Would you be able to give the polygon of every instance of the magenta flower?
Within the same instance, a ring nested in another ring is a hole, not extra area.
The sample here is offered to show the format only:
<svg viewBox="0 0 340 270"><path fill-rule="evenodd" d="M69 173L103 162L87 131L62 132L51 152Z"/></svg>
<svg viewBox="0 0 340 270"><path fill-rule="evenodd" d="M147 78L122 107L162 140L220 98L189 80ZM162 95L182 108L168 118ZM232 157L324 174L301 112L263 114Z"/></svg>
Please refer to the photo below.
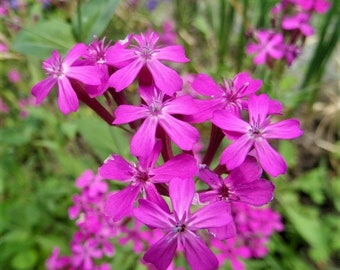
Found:
<svg viewBox="0 0 340 270"><path fill-rule="evenodd" d="M91 238L89 239L82 243L82 242L75 241L71 244L72 256L72 265L77 269L90 270L94 269L94 259L97 259L102 257L102 251L103 250L99 249L97 241Z"/></svg>
<svg viewBox="0 0 340 270"><path fill-rule="evenodd" d="M209 76L205 74L198 74L191 85L193 89L203 96L208 96L208 99L200 100L195 100L199 109L196 113L188 117L188 121L195 122L203 122L212 118L214 111L223 109L231 112L240 115L242 109L247 107L247 99L249 95L255 93L262 85L261 80L253 80L247 72L240 72L229 82L224 79L224 85L219 85Z"/></svg>
<svg viewBox="0 0 340 270"><path fill-rule="evenodd" d="M319 13L323 13L327 12L331 5L330 2L329 2L325 0L308 0L310 1L302 0L296 0L298 3L304 10L309 11L314 11Z"/></svg>
<svg viewBox="0 0 340 270"><path fill-rule="evenodd" d="M297 30L301 32L304 36L309 36L313 34L314 32L313 27L309 24L310 16L309 14L301 12L300 12L290 17L284 17L282 21L282 28L285 30Z"/></svg>
<svg viewBox="0 0 340 270"><path fill-rule="evenodd" d="M70 264L70 260L68 257L64 256L60 256L60 251L58 247L54 247L51 255L47 260L45 265L47 270L55 270L66 269Z"/></svg>
<svg viewBox="0 0 340 270"><path fill-rule="evenodd" d="M248 104L249 116L249 123L226 111L219 111L215 112L212 122L226 132L231 132L240 134L237 139L223 151L220 162L221 164L225 164L229 170L231 170L241 165L252 148L254 148L258 159L261 165L266 172L275 177L286 172L287 166L282 156L271 147L267 140L274 139L292 139L301 136L303 133L299 126L299 121L295 119L291 119L285 120L272 124L268 115L270 110L270 100L266 93L258 96L252 95L249 100Z"/></svg>
<svg viewBox="0 0 340 270"><path fill-rule="evenodd" d="M143 199L139 199L139 207L133 211L136 218L151 228L159 228L165 231L166 235L150 247L143 257L144 262L153 264L157 270L165 270L170 264L179 245L183 247L185 256L191 269L212 270L218 268L218 262L216 257L212 251L205 245L201 238L197 233L198 230L216 227L226 226L232 220L230 215L226 210L226 206L225 202L216 202L203 207L194 213L189 212L191 206L195 191L194 181L190 178L175 178L169 184L169 192L173 210L172 214L166 211L153 202Z"/></svg>
<svg viewBox="0 0 340 270"><path fill-rule="evenodd" d="M89 85L98 85L101 83L100 78L101 75L96 66L75 66L74 63L83 55L86 50L86 45L80 43L75 45L63 60L56 50L54 50L49 58L44 61L42 65L48 76L47 78L34 85L32 89L32 95L36 97L36 103L38 104L42 102L56 84L58 85L58 104L62 113L67 114L78 110L79 105L78 98L71 84L70 79L74 79Z"/></svg>
<svg viewBox="0 0 340 270"><path fill-rule="evenodd" d="M266 30L256 31L255 36L257 43L252 43L247 45L246 50L247 54L253 54L253 53L257 54L254 59L254 64L259 65L267 63L272 59L281 59L283 56L283 42L284 40L282 34L276 33Z"/></svg>
<svg viewBox="0 0 340 270"><path fill-rule="evenodd" d="M1 97L0 98L0 112L7 113L9 112L9 108L8 107L5 103Z"/></svg>
<svg viewBox="0 0 340 270"><path fill-rule="evenodd" d="M102 74L100 78L101 78L101 85L86 85L86 91L91 98L102 95L106 91L109 86L108 80L110 76L109 73L109 68L107 62L107 52L110 47L111 41L105 45L105 36L101 41L95 36L93 41L89 45L85 54L83 55L84 59L88 61L89 65L93 65L97 66L99 70ZM115 43L118 44L120 43Z"/></svg>
<svg viewBox="0 0 340 270"><path fill-rule="evenodd" d="M156 130L159 125L175 144L182 150L192 150L194 145L199 141L199 133L193 126L172 116L173 114L188 115L195 113L197 110L196 105L191 97L187 95L181 96L164 100L164 93L152 86L153 92L149 87L146 91L140 88L141 96L147 105L143 104L139 107L131 105L120 105L115 111L115 119L113 124L125 124L136 120L145 118L142 124L131 140L131 151L134 156L144 156L151 152L156 142Z"/></svg>
<svg viewBox="0 0 340 270"><path fill-rule="evenodd" d="M207 167L202 166L197 176L211 188L205 191L199 192L199 199L201 203L212 202L222 200L229 202L234 201L244 202L245 203L256 206L261 206L270 202L273 197L274 185L268 180L261 179L262 171L261 167L257 163L256 159L248 156L240 166L232 170L227 177L223 179Z"/></svg>
<svg viewBox="0 0 340 270"><path fill-rule="evenodd" d="M182 86L182 79L176 71L164 65L159 61L167 61L183 63L190 61L185 55L183 47L179 45L175 45L164 47L157 46L157 44L159 37L156 33L152 32L144 35L134 35L133 38L137 43L137 45L130 45L130 48L126 48L117 46L110 49L107 54L108 63L120 69L112 74L109 81L110 86L114 87L118 92L129 86L138 75L140 81L147 81L147 85L151 84L149 78L151 77L156 86L167 94L171 96L177 91L181 90Z"/></svg>
<svg viewBox="0 0 340 270"><path fill-rule="evenodd" d="M197 170L196 160L192 156L185 154L177 155L160 166L155 169L155 165L160 153L161 148L161 144L156 144L155 148L147 158L140 157L137 165L129 163L118 155L111 155L99 169L99 174L103 177L108 179L120 181L124 183L130 183L127 187L109 196L105 204L104 209L105 213L113 219L113 221L117 221L132 213L133 206L139 194L143 191L148 199L160 204L166 209L169 209L161 198L155 186L155 183L166 183L176 177L180 177L184 178L193 177Z"/></svg>

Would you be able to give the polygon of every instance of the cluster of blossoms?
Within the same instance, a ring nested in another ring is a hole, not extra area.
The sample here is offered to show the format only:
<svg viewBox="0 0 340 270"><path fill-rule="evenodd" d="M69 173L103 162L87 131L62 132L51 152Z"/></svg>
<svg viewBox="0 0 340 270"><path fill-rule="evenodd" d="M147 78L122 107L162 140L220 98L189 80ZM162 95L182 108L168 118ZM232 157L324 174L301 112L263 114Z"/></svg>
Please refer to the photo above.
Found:
<svg viewBox="0 0 340 270"><path fill-rule="evenodd" d="M95 174L90 170L86 170L76 180L76 185L81 191L80 195L73 195L73 204L69 209L69 217L76 220L76 224L79 230L75 233L70 245L71 254L67 256L62 256L58 247L54 248L52 253L46 262L46 269L51 270L73 269L92 270L107 270L111 269L108 263L103 262L104 256L109 257L114 256L115 251L112 239L119 245L125 245L132 242L134 253L139 254L147 247L156 243L165 235L160 229L148 230L138 219L134 219L132 214L118 222L113 221L103 208L107 197L114 194L108 190L108 184L99 174ZM210 237L209 242L216 252L219 268L229 260L234 270L244 270L242 259L255 258L263 258L267 253L267 242L272 234L283 229L279 214L266 207L259 208L235 201L230 204L230 213L233 220L228 226L229 234L224 241L215 237ZM172 262L167 269L182 269L176 268ZM184 250L179 249L176 255L180 255ZM152 268L145 259L143 263ZM200 196L204 197L205 190Z"/></svg>
<svg viewBox="0 0 340 270"><path fill-rule="evenodd" d="M271 120L282 114L282 104L265 94L256 94L263 82L255 80L246 72L239 73L232 79L219 84L206 74L195 75L189 93L183 91L183 81L179 73L162 62L185 63L189 61L182 46L160 44L159 35L154 32L142 34L131 34L113 44L95 38L91 45L76 44L63 59L57 51L53 51L50 57L42 65L48 76L31 88L38 104L43 101L54 86L58 86L58 104L62 113L67 114L78 110L80 99L110 125L117 126L128 124L125 128L131 132L130 153L135 162L128 160L116 153L111 154L97 170L101 178L120 182L125 187L108 194L102 207L106 218L114 229L119 224L134 220L136 230L141 223L158 232L159 240L151 242L141 261L153 269L164 270L170 268L177 252L182 252L192 269L217 269L220 261L209 247L214 242L223 241L241 235L235 243L236 247L249 244L249 256L261 256L261 253L252 253L256 246L260 246L277 227L264 228L259 241L248 239L249 235L257 235L258 224L246 229L241 220L250 220L252 211L233 205L237 203L254 206L263 206L273 199L274 185L270 181L262 178L263 170L269 175L275 177L286 172L287 166L282 156L267 141L274 139L292 139L302 135L298 120L291 119L275 122ZM195 125L210 122L211 128L210 142L201 160L196 148L200 143L200 134ZM74 250L79 251L87 240L81 233L74 241ZM219 157L219 147L224 137L231 141ZM104 251L93 250L85 253L95 258ZM83 198L76 198L75 202L78 208L83 204ZM220 164L213 169L212 164L215 159ZM221 250L221 254L226 258L231 257ZM138 98L129 96L138 93Z"/></svg>
<svg viewBox="0 0 340 270"><path fill-rule="evenodd" d="M247 47L247 54L256 54L253 60L255 65L267 64L271 68L275 60L284 60L289 67L300 54L306 38L307 37L314 34L314 30L310 23L313 13L324 13L330 8L330 3L325 0L282 0L271 9L272 18L272 29L263 29L254 31L252 36L255 41L254 43L249 43Z"/></svg>

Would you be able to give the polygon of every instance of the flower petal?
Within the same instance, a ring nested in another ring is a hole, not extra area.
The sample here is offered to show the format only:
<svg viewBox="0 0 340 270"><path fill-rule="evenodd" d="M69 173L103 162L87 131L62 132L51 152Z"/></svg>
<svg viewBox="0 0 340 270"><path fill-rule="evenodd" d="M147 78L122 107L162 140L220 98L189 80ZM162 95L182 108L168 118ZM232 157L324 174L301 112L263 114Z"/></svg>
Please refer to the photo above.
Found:
<svg viewBox="0 0 340 270"><path fill-rule="evenodd" d="M250 183L239 184L237 185L233 188L233 192L236 194L230 197L232 201L234 196L238 199L235 201L239 201L242 202L256 206L261 206L268 203L272 200L273 197L274 187L273 183L267 180L260 179L254 181Z"/></svg>
<svg viewBox="0 0 340 270"><path fill-rule="evenodd" d="M165 102L164 107L162 111L166 112L170 114L178 114L189 115L193 114L198 111L197 110L196 104L191 96L187 95L182 95L184 96L179 96L175 98L168 102Z"/></svg>
<svg viewBox="0 0 340 270"><path fill-rule="evenodd" d="M63 65L70 66L86 52L87 48L87 46L86 45L82 43L79 43L77 44L71 48L65 57L63 61Z"/></svg>
<svg viewBox="0 0 340 270"><path fill-rule="evenodd" d="M139 199L139 206L133 210L133 214L138 220L151 228L154 228L169 229L174 226L172 224L170 221L172 218L168 212L164 211L164 209L159 206L159 205L152 201L143 199Z"/></svg>
<svg viewBox="0 0 340 270"><path fill-rule="evenodd" d="M105 214L111 217L114 222L118 221L122 219L122 218L131 214L133 209L133 206L135 202L137 197L141 190L141 186L139 185L134 185L130 184L130 185L123 189L109 196L104 205L104 210Z"/></svg>
<svg viewBox="0 0 340 270"><path fill-rule="evenodd" d="M228 176L225 181L229 184L228 185L236 186L239 184L246 184L255 180L261 179L260 178L262 174L262 169L258 164L257 160L253 157L249 156L247 156L244 162L238 167L232 170Z"/></svg>
<svg viewBox="0 0 340 270"><path fill-rule="evenodd" d="M118 92L120 92L131 84L137 76L142 67L143 67L144 63L138 59L135 60L124 67L118 70L111 75L109 79L109 85L114 88Z"/></svg>
<svg viewBox="0 0 340 270"><path fill-rule="evenodd" d="M270 100L268 95L264 94L258 95L260 96L252 95L250 96L248 104L249 118L251 124L256 123L261 125L265 120L267 116L269 109Z"/></svg>
<svg viewBox="0 0 340 270"><path fill-rule="evenodd" d="M214 172L210 170L208 166L204 165L201 165L199 172L197 173L197 177L202 181L208 185L210 187L214 189L217 189L222 186L222 181L221 177Z"/></svg>
<svg viewBox="0 0 340 270"><path fill-rule="evenodd" d="M101 83L101 78L103 75L99 68L95 66L73 66L68 69L66 76L75 79L88 85L100 85Z"/></svg>
<svg viewBox="0 0 340 270"><path fill-rule="evenodd" d="M183 82L179 74L174 70L170 68L169 68L158 61L154 60L147 63L147 66L150 72L151 73L156 86L163 92L171 96L177 91L180 91L182 88Z"/></svg>
<svg viewBox="0 0 340 270"><path fill-rule="evenodd" d="M294 119L288 119L270 125L266 127L263 131L263 134L266 139L293 139L298 137L302 135L304 133L303 132L300 128L300 123L298 120Z"/></svg>
<svg viewBox="0 0 340 270"><path fill-rule="evenodd" d="M98 171L101 177L112 180L116 180L124 182L132 179L132 170L131 166L133 166L120 156L116 154L112 154L108 159L106 159L101 167L99 167Z"/></svg>
<svg viewBox="0 0 340 270"><path fill-rule="evenodd" d="M225 201L219 201L217 202L213 202L208 205L203 207L197 211L191 216L188 226L190 230L195 231L199 229L204 229L224 226L228 224L232 221L232 217L228 211L229 209L229 203Z"/></svg>
<svg viewBox="0 0 340 270"><path fill-rule="evenodd" d="M158 270L166 270L170 264L173 259L174 258L177 247L177 238L175 234L171 231L158 241L149 248L143 257L143 260L148 263L151 263Z"/></svg>
<svg viewBox="0 0 340 270"><path fill-rule="evenodd" d="M232 113L229 112L225 110L217 110L219 111L215 111L215 112L212 119L212 123L221 128L222 130L235 132L244 133L248 132L251 128L249 124Z"/></svg>
<svg viewBox="0 0 340 270"><path fill-rule="evenodd" d="M153 118L148 117L144 121L135 134L132 139L130 144L131 152L134 155L140 157L140 156L144 157L149 155L154 147L156 139L155 140L155 136L157 125L158 120L157 118Z"/></svg>
<svg viewBox="0 0 340 270"><path fill-rule="evenodd" d="M148 110L144 107L139 107L131 105L121 105L116 108L114 113L115 115L115 119L112 124L124 124L135 121L136 120L144 118L147 116Z"/></svg>
<svg viewBox="0 0 340 270"><path fill-rule="evenodd" d="M195 78L191 85L194 90L199 93L206 96L219 96L223 94L220 88L216 82L209 76L206 74L198 74Z"/></svg>
<svg viewBox="0 0 340 270"><path fill-rule="evenodd" d="M175 178L169 182L169 193L173 208L173 210L177 215L178 219L181 220L184 214L188 218L188 216L190 212L190 207L192 203L194 196L195 190L195 186L194 182L192 178Z"/></svg>
<svg viewBox="0 0 340 270"><path fill-rule="evenodd" d="M198 142L199 138L199 134L196 128L195 128L189 124L183 121L181 121L175 118L170 115L164 114L164 117L163 117L159 119L159 123L172 140L177 146L183 150L192 150L194 145Z"/></svg>
<svg viewBox="0 0 340 270"><path fill-rule="evenodd" d="M172 45L170 46L164 47L160 49L159 50L155 55L155 56L158 60L162 60L174 62L183 63L190 61L185 55L185 52L183 47L179 45Z"/></svg>
<svg viewBox="0 0 340 270"><path fill-rule="evenodd" d="M60 109L62 113L67 114L77 111L79 104L78 98L70 83L70 82L65 76L63 79L59 79L58 82L58 101L59 109Z"/></svg>
<svg viewBox="0 0 340 270"><path fill-rule="evenodd" d="M190 265L191 269L200 270L216 270L218 267L218 261L215 255L204 243L201 238L196 235L192 233L190 234L185 234L184 253L189 265Z"/></svg>
<svg viewBox="0 0 340 270"><path fill-rule="evenodd" d="M152 178L152 182L157 183L164 183L168 182L174 178L190 178L195 175L197 171L197 167L196 160L191 155L185 154L181 154L172 158L160 166L156 168L152 169L150 173L154 175Z"/></svg>
<svg viewBox="0 0 340 270"><path fill-rule="evenodd" d="M148 200L155 203L157 205L163 210L167 213L171 214L170 213L170 210L168 205L166 202L159 193L153 183L147 182L144 186L144 188L147 200Z"/></svg>
<svg viewBox="0 0 340 270"><path fill-rule="evenodd" d="M273 149L266 140L262 140L260 141L256 141L255 143L255 147L258 157L260 163L264 170L270 175L274 177L276 177L281 174L285 173L287 169L287 167L286 163L280 154Z"/></svg>
<svg viewBox="0 0 340 270"><path fill-rule="evenodd" d="M34 85L31 92L34 97L35 95L36 99L36 104L40 104L46 97L52 89L53 87L57 82L57 80L51 77L48 77Z"/></svg>
<svg viewBox="0 0 340 270"><path fill-rule="evenodd" d="M228 170L232 170L241 165L245 159L254 143L252 139L250 138L248 134L244 134L227 147L222 153L220 161L220 164L224 164L227 166Z"/></svg>

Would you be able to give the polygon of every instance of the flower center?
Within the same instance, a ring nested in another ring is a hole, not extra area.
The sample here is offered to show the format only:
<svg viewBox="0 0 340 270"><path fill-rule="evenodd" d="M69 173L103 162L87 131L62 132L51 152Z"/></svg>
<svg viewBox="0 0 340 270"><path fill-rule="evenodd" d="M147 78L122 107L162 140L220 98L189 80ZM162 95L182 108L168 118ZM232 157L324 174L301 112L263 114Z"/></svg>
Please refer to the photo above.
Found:
<svg viewBox="0 0 340 270"><path fill-rule="evenodd" d="M230 195L230 189L224 184L220 187L219 192L219 196L221 200L228 200L228 199Z"/></svg>
<svg viewBox="0 0 340 270"><path fill-rule="evenodd" d="M180 232L184 232L186 228L186 225L182 223L180 223L176 224L176 225L173 230L173 231L177 233Z"/></svg>

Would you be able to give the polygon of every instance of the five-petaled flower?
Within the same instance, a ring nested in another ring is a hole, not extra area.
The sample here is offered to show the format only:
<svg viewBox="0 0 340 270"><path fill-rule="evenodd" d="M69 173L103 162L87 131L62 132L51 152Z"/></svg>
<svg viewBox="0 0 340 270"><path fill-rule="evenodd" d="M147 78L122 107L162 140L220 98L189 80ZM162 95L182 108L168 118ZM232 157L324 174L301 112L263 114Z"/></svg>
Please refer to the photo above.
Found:
<svg viewBox="0 0 340 270"><path fill-rule="evenodd" d="M235 140L223 151L220 162L221 164L225 164L230 171L242 164L249 152L254 148L258 159L264 170L272 176L275 177L286 172L287 167L286 163L280 154L270 146L267 140L272 139L292 139L301 136L303 133L299 126L299 121L295 119L284 120L276 123L271 123L269 118L271 102L269 98L265 93L258 96L254 95L250 97L248 104L249 116L249 123L241 119L229 112L220 110L215 113L212 122L217 126L227 133L233 133Z"/></svg>
<svg viewBox="0 0 340 270"><path fill-rule="evenodd" d="M58 85L58 104L62 113L66 114L77 111L79 104L77 95L71 84L70 79L74 79L88 85L101 85L101 74L97 67L89 65L75 65L76 61L84 54L87 48L85 44L79 43L74 46L69 52L64 59L59 54L57 50L54 50L49 58L43 61L42 67L47 72L48 77L34 85L31 92L36 98L36 103L38 104L42 102L56 84Z"/></svg>
<svg viewBox="0 0 340 270"><path fill-rule="evenodd" d="M115 46L108 50L107 55L107 59L108 63L118 68L118 70L112 74L109 80L110 86L114 87L118 92L129 86L137 76L141 85L149 86L153 83L160 89L167 94L171 96L177 91L181 90L183 82L181 78L177 72L161 63L160 61L166 61L182 63L188 62L189 60L185 55L183 47L179 45L173 45L164 47L157 45L159 38L158 34L152 32L139 35L134 35L133 38L136 41L137 45L131 45L127 48L120 46Z"/></svg>
<svg viewBox="0 0 340 270"><path fill-rule="evenodd" d="M195 269L210 270L217 269L218 265L217 259L213 252L207 247L197 232L198 230L226 226L232 219L226 208L225 202L215 202L201 208L194 213L189 212L194 197L195 189L193 178L175 178L169 184L169 193L173 209L172 213L166 211L153 202L143 199L139 199L139 207L134 210L134 216L143 223L152 228L159 228L165 231L164 237L150 247L143 257L144 261L152 264L159 270L165 270L171 262L179 245L183 247L185 256L191 269Z"/></svg>

